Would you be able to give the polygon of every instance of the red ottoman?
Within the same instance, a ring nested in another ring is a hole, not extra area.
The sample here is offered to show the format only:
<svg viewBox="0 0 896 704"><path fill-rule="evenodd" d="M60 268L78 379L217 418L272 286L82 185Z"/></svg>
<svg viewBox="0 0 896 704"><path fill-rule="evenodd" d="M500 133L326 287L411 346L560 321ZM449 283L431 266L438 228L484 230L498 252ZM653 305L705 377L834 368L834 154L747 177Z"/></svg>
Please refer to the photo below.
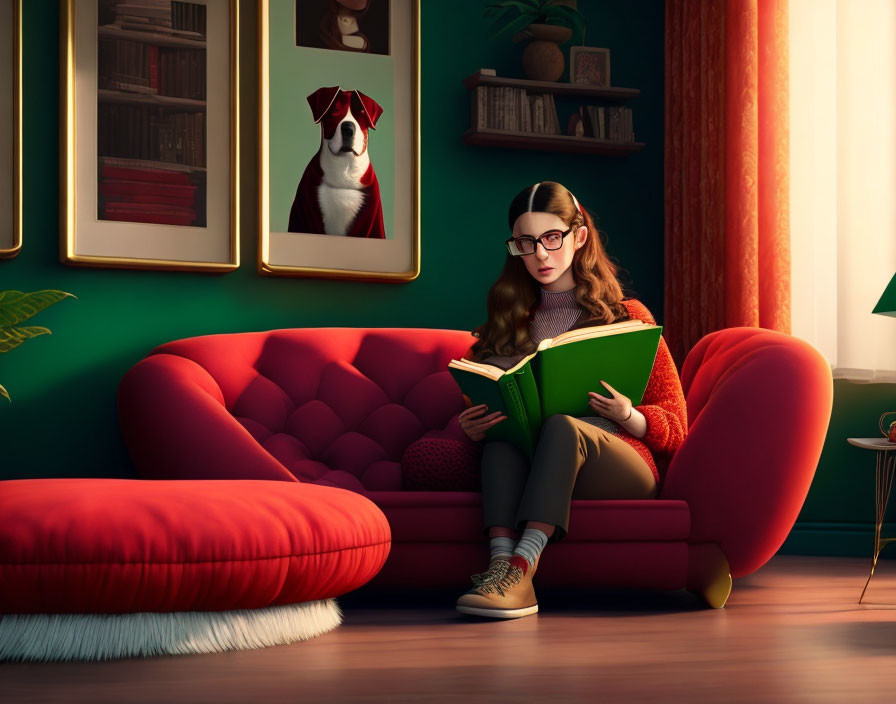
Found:
<svg viewBox="0 0 896 704"><path fill-rule="evenodd" d="M343 617L333 598L362 586L378 573L389 555L391 536L387 519L377 506L357 492L305 483L256 480L197 480L39 479L0 481L0 660L69 660L217 651L260 647L310 638L335 628Z"/></svg>

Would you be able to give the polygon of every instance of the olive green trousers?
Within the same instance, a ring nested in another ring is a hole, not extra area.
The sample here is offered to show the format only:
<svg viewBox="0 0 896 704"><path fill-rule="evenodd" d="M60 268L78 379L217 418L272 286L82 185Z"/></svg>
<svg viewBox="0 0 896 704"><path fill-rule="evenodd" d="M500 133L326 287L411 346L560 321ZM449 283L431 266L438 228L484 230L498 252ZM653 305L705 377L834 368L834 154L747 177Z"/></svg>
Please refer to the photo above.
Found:
<svg viewBox="0 0 896 704"><path fill-rule="evenodd" d="M650 467L634 448L618 437L600 427L567 415L553 415L544 422L532 461L517 447L505 441L492 441L484 443L481 464L484 530L486 535L492 526L508 527L521 533L528 521L538 521L556 526L550 542L560 541L568 532L571 499L655 499L658 486Z"/></svg>

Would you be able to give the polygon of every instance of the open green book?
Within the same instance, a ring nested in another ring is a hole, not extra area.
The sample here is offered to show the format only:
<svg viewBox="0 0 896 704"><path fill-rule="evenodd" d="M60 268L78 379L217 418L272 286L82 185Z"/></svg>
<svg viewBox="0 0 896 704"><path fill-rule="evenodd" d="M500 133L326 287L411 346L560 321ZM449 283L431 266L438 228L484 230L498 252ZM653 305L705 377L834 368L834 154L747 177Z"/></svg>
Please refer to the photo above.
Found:
<svg viewBox="0 0 896 704"><path fill-rule="evenodd" d="M577 329L542 341L536 350L509 369L462 359L449 361L449 371L473 405L486 403L489 413L500 410L508 417L486 431L487 440L507 440L522 449L531 459L543 420L554 414L565 414L578 417L595 415L588 402L588 392L593 391L605 396L611 396L600 381L604 381L631 400L633 405L640 404L653 366L662 330L661 326L648 324L640 320L629 320L611 324Z"/></svg>

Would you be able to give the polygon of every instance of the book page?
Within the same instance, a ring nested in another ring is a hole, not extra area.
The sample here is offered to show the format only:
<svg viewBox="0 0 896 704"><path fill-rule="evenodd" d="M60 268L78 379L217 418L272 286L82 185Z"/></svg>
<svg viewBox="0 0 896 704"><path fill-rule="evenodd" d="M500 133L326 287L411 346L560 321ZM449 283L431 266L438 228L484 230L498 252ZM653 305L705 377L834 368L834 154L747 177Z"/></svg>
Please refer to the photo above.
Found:
<svg viewBox="0 0 896 704"><path fill-rule="evenodd" d="M642 329L646 327L657 327L651 326L638 319L634 319L606 325L595 326L568 331L557 336L543 341L539 346L539 350L577 341L583 339L588 339L625 332L634 329Z"/></svg>
<svg viewBox="0 0 896 704"><path fill-rule="evenodd" d="M524 357L516 364L512 367L508 369L506 373L512 373L518 370L523 367L527 363L536 355L538 350L535 352Z"/></svg>
<svg viewBox="0 0 896 704"><path fill-rule="evenodd" d="M456 368L474 373L496 380L501 377L505 373L503 369L490 365L474 362L464 359L452 359L449 363L449 368Z"/></svg>

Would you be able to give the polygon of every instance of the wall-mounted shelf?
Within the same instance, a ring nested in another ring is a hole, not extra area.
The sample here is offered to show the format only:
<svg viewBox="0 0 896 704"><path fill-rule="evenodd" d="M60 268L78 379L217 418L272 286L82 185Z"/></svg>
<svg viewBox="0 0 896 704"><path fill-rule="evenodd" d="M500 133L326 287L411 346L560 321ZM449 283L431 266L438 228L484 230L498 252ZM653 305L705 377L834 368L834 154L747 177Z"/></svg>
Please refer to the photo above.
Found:
<svg viewBox="0 0 896 704"><path fill-rule="evenodd" d="M465 144L473 146L486 146L521 149L581 153L609 156L625 155L638 151L644 147L644 143L636 142L621 142L595 138L563 135L540 134L482 128L478 129L472 128L464 133L462 139Z"/></svg>
<svg viewBox="0 0 896 704"><path fill-rule="evenodd" d="M488 119L481 117L477 96L483 86L492 94L491 88L510 88L521 94L522 88L527 96L550 96L550 105L556 118L553 96L563 99L578 98L585 103L620 104L640 96L640 90L622 87L537 81L488 75L477 72L463 79L463 84L471 94L471 128L464 132L462 138L463 143L472 146L478 146L590 154L606 156L625 156L645 148L645 143L585 136L572 136L562 133L509 129L487 126L492 124L490 107L485 107L489 112ZM510 124L525 124L525 120L517 119ZM565 124L558 124L557 129L565 132ZM519 99L513 109L517 111ZM607 107L607 111L619 109Z"/></svg>
<svg viewBox="0 0 896 704"><path fill-rule="evenodd" d="M523 88L532 93L548 93L561 96L580 97L609 102L623 102L640 96L640 90L631 88L610 86L606 87L582 84L536 81L487 75L476 73L463 79L464 86L471 91L480 85Z"/></svg>

